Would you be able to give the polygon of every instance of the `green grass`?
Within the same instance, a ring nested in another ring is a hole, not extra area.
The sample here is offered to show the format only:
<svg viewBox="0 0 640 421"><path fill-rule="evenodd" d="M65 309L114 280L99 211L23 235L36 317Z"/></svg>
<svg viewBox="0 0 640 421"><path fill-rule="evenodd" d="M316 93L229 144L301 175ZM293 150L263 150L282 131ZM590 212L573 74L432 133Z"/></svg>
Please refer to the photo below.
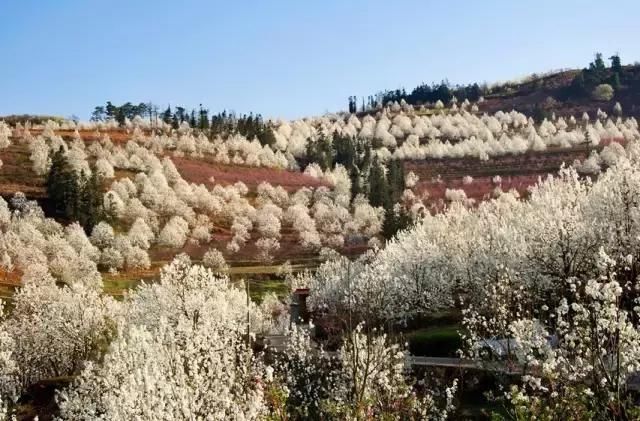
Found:
<svg viewBox="0 0 640 421"><path fill-rule="evenodd" d="M239 266L231 267L229 271L229 276L234 283L239 284L242 280L249 283L250 296L252 300L259 303L265 295L272 292L282 299L289 295L288 287L278 272L280 271L281 265L253 265L251 266ZM119 297L127 290L135 288L144 280L150 282L154 282L158 277L158 272L153 268L158 268L167 262L154 261L152 268L144 273L124 273L113 275L107 273L103 273L103 291L108 294ZM292 268L294 272L304 270L312 266L304 264L293 264ZM201 263L197 261L193 263Z"/></svg>
<svg viewBox="0 0 640 421"><path fill-rule="evenodd" d="M450 325L435 326L424 328L406 334L409 345L409 351L414 355L438 357L455 357L457 350L461 347L462 343L459 333L458 333L461 328L458 324Z"/></svg>
<svg viewBox="0 0 640 421"><path fill-rule="evenodd" d="M279 265L272 266L266 265L257 265L255 266L241 266L231 267L229 271L229 275L240 275L263 274L277 274L279 271L281 266ZM296 265L291 267L294 271L298 270L302 270L307 267L303 265Z"/></svg>
<svg viewBox="0 0 640 421"><path fill-rule="evenodd" d="M265 295L272 292L282 299L286 297L289 293L288 287L283 280L277 279L258 280L254 279L249 279L249 294L253 302L261 302Z"/></svg>
<svg viewBox="0 0 640 421"><path fill-rule="evenodd" d="M242 279L249 284L249 295L252 300L259 303L266 294L273 292L282 300L289 295L289 289L284 280L273 277L265 277L264 275L272 274L274 271L267 270L266 267L262 270L252 267L248 268L231 268L232 279L239 284ZM139 278L117 277L119 276L112 277L105 273L102 282L104 286L103 291L116 297L122 296L123 292L137 287L143 280ZM249 269L249 271L235 270L233 269ZM245 277L241 275L256 275ZM147 280L153 282L151 278Z"/></svg>
<svg viewBox="0 0 640 421"><path fill-rule="evenodd" d="M125 291L136 287L140 284L141 280L137 279L117 278L119 279L110 278L107 276L103 276L103 291L117 298L122 296Z"/></svg>
<svg viewBox="0 0 640 421"><path fill-rule="evenodd" d="M103 278L103 284L105 289L127 289L135 287L136 285L140 283L140 279L123 279Z"/></svg>

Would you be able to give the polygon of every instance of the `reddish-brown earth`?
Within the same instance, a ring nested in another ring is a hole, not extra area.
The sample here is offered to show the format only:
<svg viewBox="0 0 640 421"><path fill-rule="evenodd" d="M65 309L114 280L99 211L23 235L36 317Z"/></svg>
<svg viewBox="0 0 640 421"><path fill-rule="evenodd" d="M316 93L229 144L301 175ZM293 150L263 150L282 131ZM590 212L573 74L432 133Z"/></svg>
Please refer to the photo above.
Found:
<svg viewBox="0 0 640 421"><path fill-rule="evenodd" d="M493 182L493 177L497 175L501 178L501 186L503 191L515 189L522 195L526 195L528 188L537 183L540 177L545 177L549 174L556 174L563 164L570 165L576 160L584 160L592 150L600 150L611 142L625 143L623 139L603 139L598 147L594 148L586 145L582 145L571 148L554 148L539 152L531 152L519 155L508 155L492 158L486 161L471 158L411 160L405 162L405 172L412 171L419 176L419 181L415 190L418 195L427 193L430 201L437 201L444 198L447 189L463 189L468 197L477 200L484 200L490 197L497 184ZM472 176L473 181L466 186L463 182L463 176Z"/></svg>
<svg viewBox="0 0 640 421"><path fill-rule="evenodd" d="M250 189L255 187L265 180L275 186L281 186L288 191L294 191L304 187L312 187L327 186L327 184L321 180L298 172L280 169L231 165L227 165L186 158L172 158L178 170L184 179L190 182L199 184L212 185L209 178L214 177L216 184L228 185L240 181L246 184Z"/></svg>

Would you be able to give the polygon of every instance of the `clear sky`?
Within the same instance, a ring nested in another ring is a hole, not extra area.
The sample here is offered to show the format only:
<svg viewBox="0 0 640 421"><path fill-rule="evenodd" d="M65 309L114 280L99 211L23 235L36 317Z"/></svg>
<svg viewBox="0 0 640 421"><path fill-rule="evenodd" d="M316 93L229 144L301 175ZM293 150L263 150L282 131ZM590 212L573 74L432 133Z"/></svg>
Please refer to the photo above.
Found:
<svg viewBox="0 0 640 421"><path fill-rule="evenodd" d="M298 117L345 109L348 95L364 96L386 88L406 87L447 78L454 83L464 83L503 80L551 69L586 66L596 50L608 56L618 51L624 63L640 61L640 1L504 0L495 1L309 0L255 1L172 0L0 0L0 115L14 113L37 113L88 118L93 107L111 99L113 103L151 101L159 105L176 104L196 107L200 102L216 112L226 108L240 112L257 111L268 117Z"/></svg>

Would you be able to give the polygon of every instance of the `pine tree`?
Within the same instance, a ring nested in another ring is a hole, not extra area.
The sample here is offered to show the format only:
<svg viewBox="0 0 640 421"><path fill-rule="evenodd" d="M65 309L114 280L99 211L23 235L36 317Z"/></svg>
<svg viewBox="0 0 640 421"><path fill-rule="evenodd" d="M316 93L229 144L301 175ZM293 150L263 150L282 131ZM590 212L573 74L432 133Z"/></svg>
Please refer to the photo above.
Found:
<svg viewBox="0 0 640 421"><path fill-rule="evenodd" d="M69 164L63 149L61 148L52 156L52 164L46 180L46 187L49 201L53 211L56 216L79 222L87 232L91 232L92 228L103 217L102 206L102 193L97 171L92 171L92 175L88 176L83 172L78 175Z"/></svg>
<svg viewBox="0 0 640 421"><path fill-rule="evenodd" d="M408 214L401 210L397 212L393 209L386 209L385 212L385 221L384 219L382 234L386 239L390 239L394 237L399 231L405 229L409 227L411 223L411 218Z"/></svg>
<svg viewBox="0 0 640 421"><path fill-rule="evenodd" d="M198 127L202 130L207 130L209 127L209 119L208 115L209 111L207 109L203 109L202 104L200 104L199 116L198 123Z"/></svg>
<svg viewBox="0 0 640 421"><path fill-rule="evenodd" d="M381 207L388 209L392 207L388 183L385 174L384 166L378 162L377 158L374 158L369 174L368 182L369 190L369 201L372 206Z"/></svg>
<svg viewBox="0 0 640 421"><path fill-rule="evenodd" d="M306 154L310 162L316 162L324 171L333 167L333 151L331 141L332 140L322 134L319 139L314 142L308 142L306 148Z"/></svg>
<svg viewBox="0 0 640 421"><path fill-rule="evenodd" d="M354 138L340 136L336 131L333 137L333 146L335 153L334 163L343 165L348 171L352 171L356 166L356 142Z"/></svg>
<svg viewBox="0 0 640 421"><path fill-rule="evenodd" d="M261 144L263 145L272 146L275 144L276 140L275 136L272 129L269 127L265 127L267 128L262 129L258 135L258 139Z"/></svg>
<svg viewBox="0 0 640 421"><path fill-rule="evenodd" d="M75 215L72 215L72 219L77 220L84 228L88 233L92 231L93 227L103 218L103 212L100 182L95 169L88 178L83 172L78 182L77 195L77 201L75 209Z"/></svg>
<svg viewBox="0 0 640 421"><path fill-rule="evenodd" d="M171 124L172 120L172 113L171 108L169 105L168 107L162 114L162 120L167 124Z"/></svg>
<svg viewBox="0 0 640 421"><path fill-rule="evenodd" d="M593 61L592 66L596 71L600 72L604 72L606 68L606 66L602 57L602 53L596 53L594 63Z"/></svg>
<svg viewBox="0 0 640 421"><path fill-rule="evenodd" d="M618 55L617 53L610 57L611 63L611 67L612 71L619 74L620 76L622 73L622 67L621 60L619 54Z"/></svg>
<svg viewBox="0 0 640 421"><path fill-rule="evenodd" d="M404 168L402 162L398 160L394 160L390 162L388 176L387 175L390 194L390 199L392 203L397 203L400 199L402 195L405 188L405 183Z"/></svg>
<svg viewBox="0 0 640 421"><path fill-rule="evenodd" d="M408 227L411 222L411 217L401 210L396 211L395 204L399 202L405 187L404 174L404 169L400 161L391 161L388 167L388 171L385 171L385 166L374 157L369 173L368 182L368 195L369 201L372 206L383 207L385 214L385 218L383 226L383 236L388 239L392 238L398 231Z"/></svg>
<svg viewBox="0 0 640 421"><path fill-rule="evenodd" d="M610 85L617 91L620 87L621 85L619 73L615 73L611 76L610 81Z"/></svg>
<svg viewBox="0 0 640 421"><path fill-rule="evenodd" d="M582 97L587 93L585 85L585 80L584 71L580 71L574 78L570 86L570 91L569 96L576 97Z"/></svg>
<svg viewBox="0 0 640 421"><path fill-rule="evenodd" d="M61 146L54 154L52 158L52 162L46 183L47 192L50 202L55 213L66 216L72 211L75 205L77 186L77 176L69 164L64 151Z"/></svg>
<svg viewBox="0 0 640 421"><path fill-rule="evenodd" d="M118 108L119 107L114 106L110 101L107 101L105 109L107 119L115 119Z"/></svg>

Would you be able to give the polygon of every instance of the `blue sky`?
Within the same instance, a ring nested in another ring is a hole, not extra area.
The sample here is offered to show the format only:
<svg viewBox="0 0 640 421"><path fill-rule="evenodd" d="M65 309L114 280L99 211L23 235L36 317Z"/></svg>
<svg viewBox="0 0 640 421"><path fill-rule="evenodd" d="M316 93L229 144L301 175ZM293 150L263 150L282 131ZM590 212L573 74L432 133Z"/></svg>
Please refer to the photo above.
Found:
<svg viewBox="0 0 640 421"><path fill-rule="evenodd" d="M291 118L345 109L348 95L367 95L385 88L407 87L448 78L451 82L460 83L503 80L550 69L585 66L597 50L608 56L618 51L624 63L640 61L639 0L623 0L607 3L591 1L478 1L326 0L238 1L38 0L1 0L0 11L0 115L14 113L41 113L88 118L93 107L110 99L113 103L151 101L157 104L207 105L213 112L228 108L240 112L257 111L266 116Z"/></svg>

